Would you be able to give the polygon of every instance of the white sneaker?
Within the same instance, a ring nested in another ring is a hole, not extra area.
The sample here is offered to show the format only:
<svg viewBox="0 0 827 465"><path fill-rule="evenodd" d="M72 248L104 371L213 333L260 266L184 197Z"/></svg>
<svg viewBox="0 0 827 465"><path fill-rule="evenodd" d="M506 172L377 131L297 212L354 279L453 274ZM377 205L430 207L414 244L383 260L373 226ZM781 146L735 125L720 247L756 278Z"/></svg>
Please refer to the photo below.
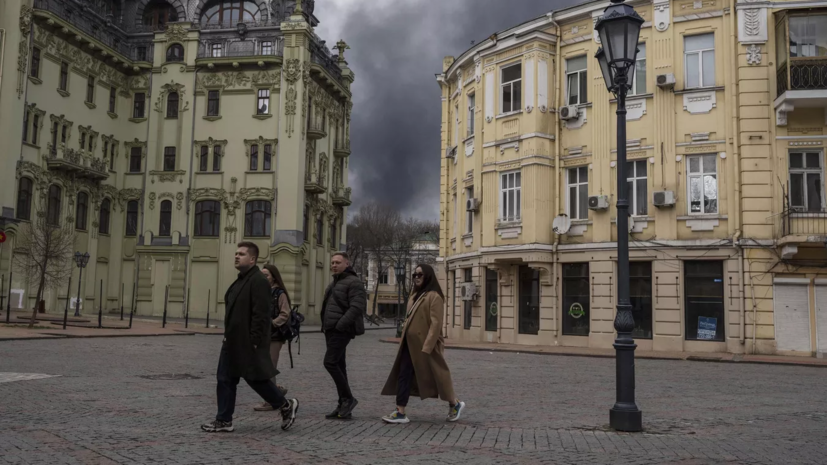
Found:
<svg viewBox="0 0 827 465"><path fill-rule="evenodd" d="M459 420L461 416L461 414L464 409L466 404L461 401L455 405L450 408L448 417L447 421L451 422L455 422Z"/></svg>
<svg viewBox="0 0 827 465"><path fill-rule="evenodd" d="M396 424L402 424L409 423L410 419L403 413L400 413L397 409L393 413L382 417L382 420L387 423Z"/></svg>

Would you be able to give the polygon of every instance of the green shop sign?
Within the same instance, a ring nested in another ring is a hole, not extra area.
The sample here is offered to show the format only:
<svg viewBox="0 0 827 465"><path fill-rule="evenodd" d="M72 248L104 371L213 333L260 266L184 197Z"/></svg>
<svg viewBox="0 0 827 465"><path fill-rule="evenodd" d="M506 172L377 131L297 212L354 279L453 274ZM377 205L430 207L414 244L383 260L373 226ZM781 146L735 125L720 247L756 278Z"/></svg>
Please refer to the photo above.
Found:
<svg viewBox="0 0 827 465"><path fill-rule="evenodd" d="M572 318L579 319L585 315L585 311L583 307L580 303L574 302L570 307L568 313Z"/></svg>

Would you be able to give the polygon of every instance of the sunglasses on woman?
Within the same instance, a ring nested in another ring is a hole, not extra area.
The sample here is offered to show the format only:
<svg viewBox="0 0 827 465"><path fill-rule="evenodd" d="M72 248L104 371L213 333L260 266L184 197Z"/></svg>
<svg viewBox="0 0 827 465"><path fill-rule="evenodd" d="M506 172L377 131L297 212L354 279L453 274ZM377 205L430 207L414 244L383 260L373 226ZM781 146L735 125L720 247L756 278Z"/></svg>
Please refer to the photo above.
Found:
<svg viewBox="0 0 827 465"><path fill-rule="evenodd" d="M413 276L413 278L420 278L424 277L424 274L422 273L415 273L411 276Z"/></svg>

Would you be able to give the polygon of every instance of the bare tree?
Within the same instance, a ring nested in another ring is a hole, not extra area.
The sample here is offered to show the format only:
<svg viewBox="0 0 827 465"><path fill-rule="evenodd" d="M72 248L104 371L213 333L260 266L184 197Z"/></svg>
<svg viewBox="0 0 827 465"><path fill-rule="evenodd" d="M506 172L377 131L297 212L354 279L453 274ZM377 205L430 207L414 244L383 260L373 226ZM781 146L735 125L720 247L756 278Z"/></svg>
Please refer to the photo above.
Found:
<svg viewBox="0 0 827 465"><path fill-rule="evenodd" d="M369 270L371 257L376 260L379 274L381 274L387 261L385 257L389 246L393 239L394 231L401 220L399 213L391 206L374 201L361 206L348 228L348 253L353 257L350 253L361 255L358 260L363 260L361 266L362 270ZM374 284L374 296L372 308L372 314L376 315L376 307L378 298L379 280L377 279Z"/></svg>
<svg viewBox="0 0 827 465"><path fill-rule="evenodd" d="M37 290L36 299L29 328L33 327L37 313L38 306L46 290L54 289L66 281L71 275L73 267L71 262L75 239L75 232L71 224L63 227L49 224L42 215L30 223L24 224L18 232L14 258L15 265L24 275L29 282L37 282Z"/></svg>
<svg viewBox="0 0 827 465"><path fill-rule="evenodd" d="M438 255L438 235L439 227L438 223L411 218L400 222L394 230L393 239L387 248L386 257L391 264L400 264L406 268L406 278L401 284L404 301L406 301L412 290L413 282L408 276L415 266L421 264L434 264Z"/></svg>

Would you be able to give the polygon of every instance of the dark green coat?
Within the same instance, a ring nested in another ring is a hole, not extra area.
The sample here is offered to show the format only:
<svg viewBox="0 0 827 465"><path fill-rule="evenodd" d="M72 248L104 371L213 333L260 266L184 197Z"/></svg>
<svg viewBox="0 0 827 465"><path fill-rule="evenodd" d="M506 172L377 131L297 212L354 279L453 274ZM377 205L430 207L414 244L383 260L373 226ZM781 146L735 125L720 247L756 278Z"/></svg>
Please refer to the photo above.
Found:
<svg viewBox="0 0 827 465"><path fill-rule="evenodd" d="M228 352L230 377L240 377L250 380L270 380L276 373L271 360L269 351L271 322L270 315L270 286L261 270L256 266L241 276L230 287L225 295L225 321L224 344L222 349ZM237 290L232 289L237 284Z"/></svg>

